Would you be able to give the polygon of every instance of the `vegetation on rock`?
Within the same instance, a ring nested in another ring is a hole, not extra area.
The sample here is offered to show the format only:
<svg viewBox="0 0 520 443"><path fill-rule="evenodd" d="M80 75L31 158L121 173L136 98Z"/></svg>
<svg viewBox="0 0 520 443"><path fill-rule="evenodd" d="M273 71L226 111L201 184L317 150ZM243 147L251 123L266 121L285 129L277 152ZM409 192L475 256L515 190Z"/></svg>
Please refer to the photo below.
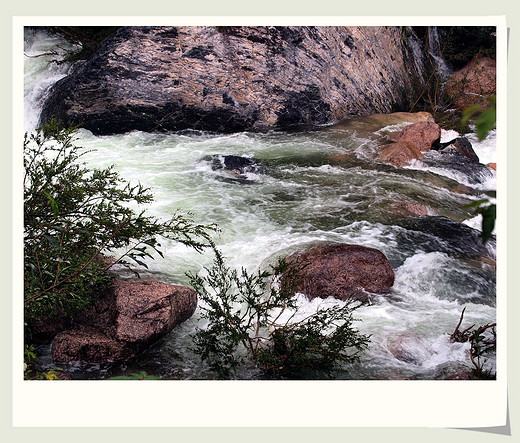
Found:
<svg viewBox="0 0 520 443"><path fill-rule="evenodd" d="M122 179L113 167L102 169L88 169L81 160L84 150L74 145L74 133L72 129L62 129L55 123L26 136L24 143L24 304L26 341L30 342L41 323L57 322L72 318L89 305L112 280L108 270L116 263L127 266L146 266L144 259L162 255L160 239L176 241L201 251L211 243L210 234L216 227L198 225L185 215L177 212L166 222L147 215L142 207L153 200L150 190L139 184L133 185Z"/></svg>

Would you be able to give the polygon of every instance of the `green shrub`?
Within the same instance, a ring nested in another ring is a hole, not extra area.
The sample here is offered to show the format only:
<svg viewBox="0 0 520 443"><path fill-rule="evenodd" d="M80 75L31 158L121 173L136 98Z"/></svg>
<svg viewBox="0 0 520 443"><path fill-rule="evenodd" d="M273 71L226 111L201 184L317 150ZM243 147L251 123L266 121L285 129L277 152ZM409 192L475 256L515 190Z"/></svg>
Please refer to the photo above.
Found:
<svg viewBox="0 0 520 443"><path fill-rule="evenodd" d="M85 149L74 146L75 139L73 130L59 128L56 122L25 137L24 146L24 303L26 339L30 339L37 322L71 318L91 303L97 294L110 283L109 268L117 263L129 266L147 266L142 259L158 254L162 256L160 238L181 242L200 251L211 243L210 233L215 227L198 225L186 216L177 212L166 222L146 215L144 210L133 209L151 202L153 198L149 189L124 181L112 167L104 169L89 169L81 159Z"/></svg>
<svg viewBox="0 0 520 443"><path fill-rule="evenodd" d="M198 330L194 338L194 352L200 355L203 361L207 361L218 377L229 378L240 365L252 363L269 375L274 377L301 378L302 371L309 370L328 371L338 363L351 363L357 361L361 352L368 347L369 338L353 328L353 311L364 303L351 301L328 308L320 309L312 315L297 321L298 309L294 288L301 274L301 266L281 260L269 271L252 274L243 269L239 272L227 267L220 252L215 250L216 255L213 266L206 270L206 276L191 276L192 285L203 302L201 317L208 320L208 327ZM288 320L281 320L284 312L293 312Z"/></svg>

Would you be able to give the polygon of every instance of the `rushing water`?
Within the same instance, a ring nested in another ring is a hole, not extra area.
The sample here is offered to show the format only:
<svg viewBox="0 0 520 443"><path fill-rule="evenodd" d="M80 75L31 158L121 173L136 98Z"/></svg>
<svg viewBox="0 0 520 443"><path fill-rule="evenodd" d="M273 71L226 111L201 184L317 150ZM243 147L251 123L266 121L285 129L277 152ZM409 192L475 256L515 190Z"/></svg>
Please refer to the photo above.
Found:
<svg viewBox="0 0 520 443"><path fill-rule="evenodd" d="M114 164L124 179L151 187L156 199L147 210L156 217L167 218L178 209L190 212L198 223L217 223L222 232L214 239L231 267L243 267L253 271L305 245L320 241L345 242L377 248L385 254L394 268L396 279L390 295L374 296L371 305L357 311L358 329L371 337L370 347L359 364L339 369L333 377L349 379L433 379L471 368L468 344L450 343L449 338L458 322L462 309L466 306L465 325L495 322L495 292L494 241L485 247L479 243L477 231L452 233L449 218L479 228L479 222L464 205L481 197L483 190L496 189L496 176L491 172L466 173L436 164L433 151L425 160L401 169L375 162L374 155L385 133L394 128L374 125L370 119L357 118L343 124L304 132L236 133L227 136L191 131L176 133L153 133L133 132L121 135L98 137L85 130L78 131L78 144L92 150L84 159L93 167L104 167ZM197 311L194 316L134 360L115 367L102 367L95 365L61 366L77 378L100 378L125 372L145 371L169 379L211 378L209 371L188 350L195 327L201 327ZM186 272L199 272L213 260L211 254L199 254L178 244L165 244L165 256L149 262L148 276L167 282L189 284ZM47 64L49 57L26 57L26 130L36 125L39 108L49 86L68 71L66 65ZM237 155L254 159L263 167L238 177L220 169L214 169L208 158L223 155ZM41 34L28 33L25 53L34 55L51 50L57 42ZM484 162L495 161L494 134L482 142L472 139L474 149ZM310 313L318 307L342 302L330 299L308 301L300 299L303 312ZM410 216L405 204L422 204L436 218ZM245 370L239 377L254 378L259 375L253 370ZM45 367L54 367L47 352L41 357ZM452 131L443 131L443 142L457 135ZM492 370L494 362L492 357L486 366Z"/></svg>

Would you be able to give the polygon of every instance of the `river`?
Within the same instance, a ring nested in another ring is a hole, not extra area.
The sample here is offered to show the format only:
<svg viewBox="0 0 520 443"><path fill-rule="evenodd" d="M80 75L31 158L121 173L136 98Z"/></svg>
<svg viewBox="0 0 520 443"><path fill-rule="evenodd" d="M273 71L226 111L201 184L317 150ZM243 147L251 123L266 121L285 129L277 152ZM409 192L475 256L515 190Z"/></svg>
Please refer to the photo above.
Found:
<svg viewBox="0 0 520 443"><path fill-rule="evenodd" d="M484 246L477 244L480 221L464 205L483 197L483 191L496 189L496 175L492 172L459 171L436 161L441 154L433 152L406 168L397 168L376 162L374 156L386 132L397 129L360 117L336 125L295 132L241 133L222 135L193 131L174 133L146 133L137 131L113 136L96 136L82 129L77 132L77 144L91 150L83 159L92 167L105 167L113 164L125 179L151 188L156 198L147 211L160 218L167 218L177 210L189 211L198 223L216 223L222 231L214 239L230 266L253 271L305 245L321 241L349 243L377 248L387 256L395 272L395 283L390 294L374 296L371 304L356 312L358 330L371 336L370 345L358 364L337 369L332 376L339 379L441 379L451 374L471 369L468 343L450 343L449 337L457 325L462 309L466 308L464 325L493 323L496 319L496 280L494 240ZM98 379L125 373L145 371L165 379L210 379L214 376L189 350L192 334L201 325L198 310L194 316L134 360L117 365L54 365L47 347L40 348L42 369L63 368L74 378ZM25 45L25 129L30 132L37 124L39 110L50 86L67 73L68 65L49 63L50 56L34 56L56 49L59 39L28 30ZM148 261L149 270L141 275L170 283L189 284L186 272L198 273L213 260L211 254L200 254L177 244L164 244L165 257ZM253 159L263 167L237 176L213 167L209 157L235 155ZM473 134L467 135L482 163L495 162L495 132L480 143ZM312 312L319 304L326 306L342 302L332 299L300 300L303 312ZM412 204L428 210L429 216L411 216L406 208ZM253 368L245 368L236 375L240 378L261 377ZM449 231L454 224L451 219L476 230ZM458 133L442 130L442 141L452 140ZM494 370L495 362L492 355L485 368ZM476 256L475 248L485 251Z"/></svg>

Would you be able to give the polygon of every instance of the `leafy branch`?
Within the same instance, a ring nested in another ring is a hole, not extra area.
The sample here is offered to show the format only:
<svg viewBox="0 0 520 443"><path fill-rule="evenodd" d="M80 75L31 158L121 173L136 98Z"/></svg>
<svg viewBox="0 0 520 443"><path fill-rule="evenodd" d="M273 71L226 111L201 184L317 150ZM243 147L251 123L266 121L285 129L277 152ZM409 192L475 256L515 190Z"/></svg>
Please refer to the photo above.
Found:
<svg viewBox="0 0 520 443"><path fill-rule="evenodd" d="M227 266L220 251L216 247L213 266L204 270L204 275L190 275L191 282L201 301L201 318L208 320L208 326L197 330L194 339L194 352L207 362L219 378L231 378L239 366L251 364L272 376L298 377L298 371L305 369L331 370L338 363L348 364L357 361L362 351L368 347L369 338L352 327L355 320L351 314L364 303L350 301L328 308L321 308L307 316L301 316L294 289L304 266L280 260L267 271L248 272L244 269L238 271Z"/></svg>
<svg viewBox="0 0 520 443"><path fill-rule="evenodd" d="M174 213L169 220L161 220L146 214L145 210L134 210L153 201L153 196L147 187L128 183L111 167L104 169L89 169L80 159L87 151L77 146L73 128L65 129L55 122L24 138L24 266L26 335L31 336L34 325L41 319L57 317L71 317L91 303L97 293L102 292L110 282L112 276L107 272L116 262L136 272L135 267L147 267L146 260L163 255L161 241L165 240L181 243L199 252L212 245L211 235L217 227L196 224L188 214Z"/></svg>
<svg viewBox="0 0 520 443"><path fill-rule="evenodd" d="M485 355L496 351L496 323L491 323L480 326L476 328L474 324L461 331L460 329L466 308L463 308L459 321L454 331L449 338L451 342L470 342L470 359L474 367L473 373L475 377L479 379L486 378L495 378L495 376L488 371L484 369L484 365L487 361Z"/></svg>

